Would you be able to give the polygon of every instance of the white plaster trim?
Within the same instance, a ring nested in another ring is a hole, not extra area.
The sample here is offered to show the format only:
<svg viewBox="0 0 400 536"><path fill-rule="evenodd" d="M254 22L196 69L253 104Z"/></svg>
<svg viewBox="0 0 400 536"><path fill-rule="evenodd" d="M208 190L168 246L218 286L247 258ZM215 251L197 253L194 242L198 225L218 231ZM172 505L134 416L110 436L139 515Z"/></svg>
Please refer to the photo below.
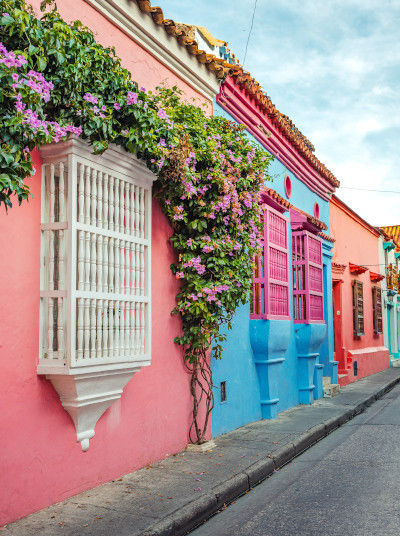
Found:
<svg viewBox="0 0 400 536"><path fill-rule="evenodd" d="M134 1L130 0L84 0L98 11L154 57L193 88L208 99L213 100L219 91L220 82L213 73L209 71L205 65L200 63L196 57L188 52L184 45L180 45L176 37L168 35L163 26L155 24L150 15L142 12Z"/></svg>
<svg viewBox="0 0 400 536"><path fill-rule="evenodd" d="M82 450L87 451L89 447L89 440L95 435L94 428L98 420L114 401L121 397L123 389L140 367L129 366L119 370L98 372L74 373L73 375L51 374L46 375L46 379L50 380L60 397L61 402L64 408L69 414L75 426L77 437L77 441L81 443Z"/></svg>

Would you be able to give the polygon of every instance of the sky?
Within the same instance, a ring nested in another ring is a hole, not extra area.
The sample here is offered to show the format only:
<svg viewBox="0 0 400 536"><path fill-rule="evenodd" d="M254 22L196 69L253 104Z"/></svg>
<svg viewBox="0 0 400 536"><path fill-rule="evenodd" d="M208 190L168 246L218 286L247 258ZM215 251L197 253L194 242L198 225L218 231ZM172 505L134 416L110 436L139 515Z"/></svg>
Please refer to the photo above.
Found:
<svg viewBox="0 0 400 536"><path fill-rule="evenodd" d="M376 226L400 224L400 0L258 0L246 58L243 64L246 43L249 33L255 0L153 0L152 5L161 5L165 17L186 23L206 26L215 37L227 41L230 49L244 66L263 87L279 110L289 116L316 148L315 154L342 183L337 195L369 223ZM355 190L351 188L394 191L399 193L387 193Z"/></svg>

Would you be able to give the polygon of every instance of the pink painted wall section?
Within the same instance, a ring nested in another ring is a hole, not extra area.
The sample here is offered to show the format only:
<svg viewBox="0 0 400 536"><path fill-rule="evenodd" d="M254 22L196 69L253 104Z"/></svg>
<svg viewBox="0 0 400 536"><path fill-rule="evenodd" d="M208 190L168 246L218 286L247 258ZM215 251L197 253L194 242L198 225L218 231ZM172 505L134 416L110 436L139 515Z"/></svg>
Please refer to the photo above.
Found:
<svg viewBox="0 0 400 536"><path fill-rule="evenodd" d="M333 263L345 265L343 273L339 275L333 275L333 280L339 282L342 302L341 309L336 300L334 309L337 323L337 313L340 309L341 323L341 337L342 344L335 347L336 357L341 368L340 361L349 359L349 370L345 377L341 378L339 370L339 382L343 385L360 378L383 370L389 367L389 351L384 345L383 334L374 335L373 323L372 287L376 285L380 287L380 283L372 283L370 279L370 271L379 272L378 243L378 233L365 222L334 197L330 204L330 214L331 234L335 239ZM365 334L357 338L353 335L353 316L352 283L353 279L363 283L364 315L364 328ZM349 263L369 267L367 271L360 275L350 274ZM358 363L358 375L354 378L352 362ZM334 291L334 297L338 294Z"/></svg>
<svg viewBox="0 0 400 536"><path fill-rule="evenodd" d="M61 500L132 471L181 450L188 443L188 432L191 421L192 402L189 390L189 377L184 366L180 349L172 341L180 331L180 319L171 316L178 285L169 268L175 258L168 241L172 231L157 202L153 202L152 235L152 364L135 375L125 389L122 397L98 421L88 452L82 453L72 421L61 405L57 394L49 382L36 374L38 359L40 241L40 184L41 165L39 152L35 151L34 156L37 173L29 182L34 197L20 207L16 205L6 214L2 209L0 213L0 366L1 373L0 410L1 454L0 465L0 525L10 522ZM200 97L193 90L82 1L64 0L58 3L61 11L67 19L78 18L95 30L103 44L113 44L138 83L150 89L164 79L180 86L188 97ZM39 0L32 2L37 8Z"/></svg>
<svg viewBox="0 0 400 536"><path fill-rule="evenodd" d="M87 453L82 452L70 417L61 406L58 395L47 380L36 375L38 340L39 268L40 176L36 175L32 180L33 199L26 205L14 208L0 218L1 282L0 288L1 364L2 385L0 391L0 428L2 437L0 467L0 525L141 467L180 450L186 445L191 414L191 400L189 394L189 378L184 367L180 351L172 341L180 329L180 320L170 315L175 298L177 284L168 267L174 260L173 252L165 241L171 230L157 203L153 203L153 259L158 259L152 265L153 348L151 366L138 372L125 389L122 398L111 407L96 425L96 434ZM36 165L40 170L39 156L35 155Z"/></svg>
<svg viewBox="0 0 400 536"><path fill-rule="evenodd" d="M114 46L117 56L122 59L122 65L130 71L134 80L148 90L153 90L164 81L170 87L175 85L182 89L186 98L200 105L207 103L206 111L212 114L212 102L208 100L156 59L136 42L105 18L102 14L82 0L62 0L57 3L58 10L63 18L67 21L80 20L93 31L98 42L107 47ZM40 14L40 0L30 0L30 4L34 7L36 13Z"/></svg>

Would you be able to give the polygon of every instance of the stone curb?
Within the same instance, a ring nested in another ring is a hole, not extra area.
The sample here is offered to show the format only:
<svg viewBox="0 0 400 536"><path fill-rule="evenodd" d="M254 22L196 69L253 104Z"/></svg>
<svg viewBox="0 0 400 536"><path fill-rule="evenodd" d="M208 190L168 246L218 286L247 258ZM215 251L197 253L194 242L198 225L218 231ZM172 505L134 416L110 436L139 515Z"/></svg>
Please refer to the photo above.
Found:
<svg viewBox="0 0 400 536"><path fill-rule="evenodd" d="M341 415L327 419L322 423L311 428L297 438L292 443L288 443L264 458L259 460L242 472L215 487L209 492L190 502L166 518L157 523L150 529L142 533L142 536L183 536L214 515L218 510L247 492L270 476L277 470L311 447L316 443L362 412L400 383L400 376L390 381L383 387L379 387L377 391L357 404L351 409L344 410Z"/></svg>

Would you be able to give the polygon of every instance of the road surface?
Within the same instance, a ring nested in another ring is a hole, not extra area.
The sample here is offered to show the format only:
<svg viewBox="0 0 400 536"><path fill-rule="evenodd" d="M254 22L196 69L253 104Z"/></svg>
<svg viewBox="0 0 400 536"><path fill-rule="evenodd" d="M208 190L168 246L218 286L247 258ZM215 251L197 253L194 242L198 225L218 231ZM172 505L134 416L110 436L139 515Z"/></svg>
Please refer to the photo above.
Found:
<svg viewBox="0 0 400 536"><path fill-rule="evenodd" d="M190 536L400 536L400 385L383 397L365 412L341 427L218 514L193 532Z"/></svg>

